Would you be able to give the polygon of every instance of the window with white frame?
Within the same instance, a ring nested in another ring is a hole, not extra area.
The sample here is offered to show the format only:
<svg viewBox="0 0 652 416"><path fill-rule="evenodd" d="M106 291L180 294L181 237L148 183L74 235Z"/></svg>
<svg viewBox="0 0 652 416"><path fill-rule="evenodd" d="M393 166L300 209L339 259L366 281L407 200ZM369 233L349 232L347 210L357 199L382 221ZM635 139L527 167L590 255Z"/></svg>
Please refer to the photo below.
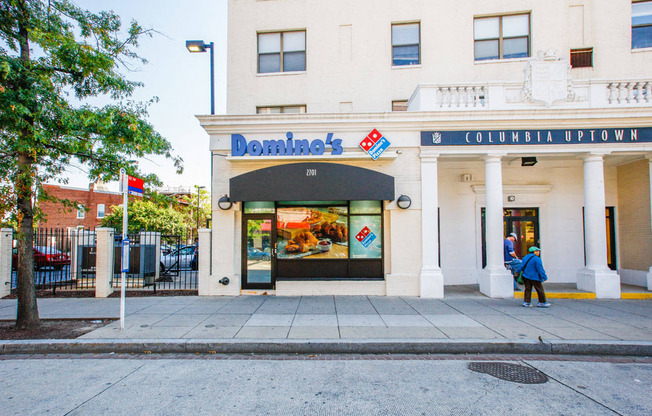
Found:
<svg viewBox="0 0 652 416"><path fill-rule="evenodd" d="M652 47L652 1L636 1L632 3L632 49Z"/></svg>
<svg viewBox="0 0 652 416"><path fill-rule="evenodd" d="M258 73L268 73L283 72L302 71L306 70L306 31L287 31L289 32L261 33L258 34Z"/></svg>
<svg viewBox="0 0 652 416"><path fill-rule="evenodd" d="M97 207L97 218L104 218L105 216L105 204L98 204Z"/></svg>
<svg viewBox="0 0 652 416"><path fill-rule="evenodd" d="M420 23L407 23L405 24L392 24L392 66L416 65L420 64Z"/></svg>
<svg viewBox="0 0 652 416"><path fill-rule="evenodd" d="M77 219L85 219L85 208L83 205L79 205L77 211Z"/></svg>
<svg viewBox="0 0 652 416"><path fill-rule="evenodd" d="M515 14L502 16L482 17L474 19L474 45L475 61L502 59L519 58L530 56L530 14Z"/></svg>

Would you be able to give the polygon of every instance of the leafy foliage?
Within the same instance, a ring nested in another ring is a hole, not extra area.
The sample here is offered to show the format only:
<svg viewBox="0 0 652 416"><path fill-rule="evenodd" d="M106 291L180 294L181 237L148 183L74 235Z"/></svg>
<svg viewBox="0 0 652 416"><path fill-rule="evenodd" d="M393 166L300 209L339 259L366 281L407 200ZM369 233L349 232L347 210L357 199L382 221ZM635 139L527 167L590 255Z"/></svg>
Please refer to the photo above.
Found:
<svg viewBox="0 0 652 416"><path fill-rule="evenodd" d="M151 201L145 201L138 199L129 202L128 207L128 233L134 233L140 231L152 231L159 232L165 235L178 235L183 233L187 228L187 218L180 212L169 207L161 206ZM121 206L112 206L112 212L104 217L102 221L102 226L114 228L117 232L121 232L122 228L123 211Z"/></svg>
<svg viewBox="0 0 652 416"><path fill-rule="evenodd" d="M33 327L39 324L33 285L32 228L35 212L34 197L44 183L50 181L66 182L61 177L67 166L74 162L87 163L90 180L101 179L106 181L118 178L119 167L124 167L130 175L142 177L147 181L158 185L157 176L142 174L128 161L148 155L162 155L173 160L178 172L182 170L181 159L173 155L171 146L147 121L147 109L155 100L146 103L134 102L128 98L140 84L128 80L121 72L129 71L134 63L145 63L135 52L140 36L151 36L153 32L132 21L123 35L120 17L111 12L90 13L68 0L0 0L0 205L5 219L13 213L19 224L18 305L17 326ZM88 99L97 96L111 99L111 103L100 107L89 104Z"/></svg>

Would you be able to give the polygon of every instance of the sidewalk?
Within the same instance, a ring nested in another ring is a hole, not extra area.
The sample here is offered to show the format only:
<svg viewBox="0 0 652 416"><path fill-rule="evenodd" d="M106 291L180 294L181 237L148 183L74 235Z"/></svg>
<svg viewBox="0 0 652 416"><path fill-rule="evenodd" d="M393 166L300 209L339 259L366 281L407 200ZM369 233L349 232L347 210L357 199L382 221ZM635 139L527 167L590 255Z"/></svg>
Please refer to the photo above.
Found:
<svg viewBox="0 0 652 416"><path fill-rule="evenodd" d="M520 299L490 299L468 289L447 294L445 299L426 299L410 297L331 296L286 297L266 296L218 297L158 297L126 298L125 330L120 330L119 320L74 340L0 341L0 353L61 352L304 352L315 353L342 352L521 353L652 355L652 300L551 299L552 308L522 308ZM119 299L61 298L38 300L41 319L68 318L119 318ZM0 320L15 320L16 300L0 300Z"/></svg>

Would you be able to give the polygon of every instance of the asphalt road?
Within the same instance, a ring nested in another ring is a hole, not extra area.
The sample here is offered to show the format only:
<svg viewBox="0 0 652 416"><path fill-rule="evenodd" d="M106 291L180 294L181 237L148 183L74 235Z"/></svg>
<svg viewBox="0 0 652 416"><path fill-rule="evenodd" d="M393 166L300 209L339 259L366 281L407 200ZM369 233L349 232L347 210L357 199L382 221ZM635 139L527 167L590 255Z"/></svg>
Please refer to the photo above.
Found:
<svg viewBox="0 0 652 416"><path fill-rule="evenodd" d="M652 415L652 360L644 358L558 358L538 356L518 357L352 356L138 356L105 355L80 357L36 356L32 357L0 356L0 414L6 415L393 415ZM527 371L538 370L549 378L543 384L523 384L504 380L469 370L469 362L507 362L524 366Z"/></svg>

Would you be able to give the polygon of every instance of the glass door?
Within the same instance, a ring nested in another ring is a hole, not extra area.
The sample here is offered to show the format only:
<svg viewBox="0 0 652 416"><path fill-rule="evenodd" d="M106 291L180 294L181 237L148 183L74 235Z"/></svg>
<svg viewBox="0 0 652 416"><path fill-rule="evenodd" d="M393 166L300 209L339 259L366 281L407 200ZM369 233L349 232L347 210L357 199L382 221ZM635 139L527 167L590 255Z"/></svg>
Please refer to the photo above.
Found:
<svg viewBox="0 0 652 416"><path fill-rule="evenodd" d="M514 245L516 255L521 258L528 254L528 249L533 246L540 246L539 236L538 208L504 208L504 238L513 232L517 234L518 238ZM485 210L484 206L481 210L482 253L482 268L486 267L486 241L485 218Z"/></svg>
<svg viewBox="0 0 652 416"><path fill-rule="evenodd" d="M243 231L242 274L243 278L242 283L242 288L263 289L273 289L275 282L275 265L276 225L273 215L245 215L243 221Z"/></svg>

